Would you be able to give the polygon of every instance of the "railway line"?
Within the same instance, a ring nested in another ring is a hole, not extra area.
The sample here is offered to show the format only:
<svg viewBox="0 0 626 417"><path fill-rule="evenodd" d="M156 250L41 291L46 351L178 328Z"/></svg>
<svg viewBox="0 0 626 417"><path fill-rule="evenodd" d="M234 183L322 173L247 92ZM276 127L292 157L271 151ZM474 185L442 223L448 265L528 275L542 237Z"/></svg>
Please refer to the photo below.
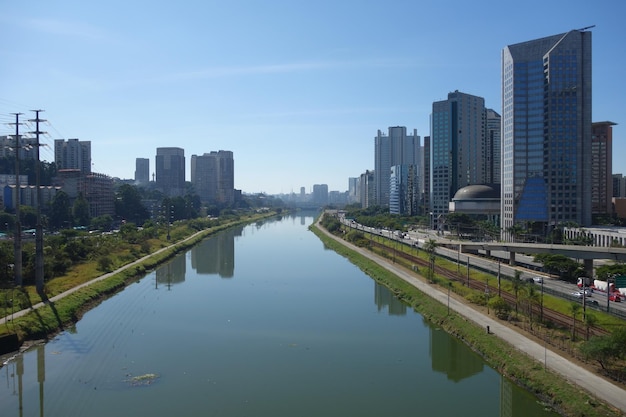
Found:
<svg viewBox="0 0 626 417"><path fill-rule="evenodd" d="M515 295L500 288L492 286L486 281L471 279L469 274L464 274L435 264L435 275L454 281L458 282L475 290L483 292L486 294L497 294L508 303L511 308L515 310L516 304L528 314L528 304L522 305ZM533 317L539 318L544 322L549 322L557 327L570 329L575 327L577 337L583 338L587 338L587 328L584 322L578 319L574 321L573 317L535 303L531 305ZM417 266L421 271L424 268L429 268L429 262L417 256L373 240L369 244L374 248L384 251L394 257L400 258L410 265ZM609 333L606 330L595 327L589 327L589 335L605 335ZM532 284L522 284L525 285L534 285Z"/></svg>

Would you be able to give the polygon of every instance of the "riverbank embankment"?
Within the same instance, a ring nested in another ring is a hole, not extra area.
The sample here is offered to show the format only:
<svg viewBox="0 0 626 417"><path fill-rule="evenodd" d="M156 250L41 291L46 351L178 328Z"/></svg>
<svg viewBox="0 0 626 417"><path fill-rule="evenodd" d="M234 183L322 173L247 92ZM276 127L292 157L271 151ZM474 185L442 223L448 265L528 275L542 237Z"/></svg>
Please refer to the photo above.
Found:
<svg viewBox="0 0 626 417"><path fill-rule="evenodd" d="M620 416L626 414L626 391L612 383L561 356L544 345L540 345L499 320L475 308L462 298L449 296L449 292L428 282L424 277L368 250L354 245L330 233L318 223L311 228L325 244L343 256L347 257L374 279L385 285L400 298L429 320L456 336L482 355L489 364L501 373L532 392L563 415L606 416Z"/></svg>
<svg viewBox="0 0 626 417"><path fill-rule="evenodd" d="M122 290L128 284L135 281L171 258L197 244L209 236L226 229L255 222L276 215L272 212L257 214L201 230L120 267L113 271L96 277L81 284L41 301L31 303L28 308L13 312L0 319L0 324L9 330L0 347L4 347L0 355L13 352L21 347L25 341L46 339L64 330L80 319L84 313L115 293ZM28 292L21 289L15 289L28 296Z"/></svg>

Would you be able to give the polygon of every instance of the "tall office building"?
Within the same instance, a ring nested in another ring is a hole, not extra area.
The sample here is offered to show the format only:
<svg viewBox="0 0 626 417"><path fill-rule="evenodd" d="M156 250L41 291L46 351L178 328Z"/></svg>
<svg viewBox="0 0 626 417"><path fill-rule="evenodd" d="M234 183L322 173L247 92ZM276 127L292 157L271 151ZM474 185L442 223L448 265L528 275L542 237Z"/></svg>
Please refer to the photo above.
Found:
<svg viewBox="0 0 626 417"><path fill-rule="evenodd" d="M501 224L505 239L512 238L506 230L518 223L540 225L546 235L552 228L565 222L574 222L581 226L590 226L592 221L591 190L591 163L592 159L591 112L592 83L591 70L591 32L583 30L573 30L565 33L507 46L502 50L502 151Z"/></svg>
<svg viewBox="0 0 626 417"><path fill-rule="evenodd" d="M391 167L390 186L390 192L389 213L394 214L412 216L418 215L420 199L419 186L419 176L416 165L395 165Z"/></svg>
<svg viewBox="0 0 626 417"><path fill-rule="evenodd" d="M162 148L157 148L157 154L155 160L156 164L156 187L168 197L174 197L183 196L185 192L185 164L184 149L175 147L164 147Z"/></svg>
<svg viewBox="0 0 626 417"><path fill-rule="evenodd" d="M54 147L55 163L58 170L73 169L79 169L83 174L87 174L91 172L91 141L81 141L78 139L69 139L66 141L62 139L56 139L54 142Z"/></svg>
<svg viewBox="0 0 626 417"><path fill-rule="evenodd" d="M348 182L348 203L355 203L359 201L359 190L358 186L359 182L359 178L357 177L349 177Z"/></svg>
<svg viewBox="0 0 626 417"><path fill-rule="evenodd" d="M135 180L136 184L141 185L147 185L150 179L149 168L149 158L136 158Z"/></svg>
<svg viewBox="0 0 626 417"><path fill-rule="evenodd" d="M328 184L314 184L313 187L312 198L312 202L321 206L324 206L328 204L329 199Z"/></svg>
<svg viewBox="0 0 626 417"><path fill-rule="evenodd" d="M626 198L626 177L622 176L624 175L620 173L618 174L613 174L612 179L612 197L619 197Z"/></svg>
<svg viewBox="0 0 626 417"><path fill-rule="evenodd" d="M486 109L486 127L485 150L485 184L500 184L501 180L501 116L492 109Z"/></svg>
<svg viewBox="0 0 626 417"><path fill-rule="evenodd" d="M420 139L415 128L412 135L407 135L406 127L397 126L388 128L388 135L383 134L379 129L375 140L375 167L374 171L375 181L375 204L381 206L389 206L391 167L395 165L416 165L419 172L420 162Z"/></svg>
<svg viewBox="0 0 626 417"><path fill-rule="evenodd" d="M216 203L224 205L230 205L234 203L234 161L232 152L221 150L217 152L213 151L202 155L192 155L191 160L191 181L197 194L203 202Z"/></svg>
<svg viewBox="0 0 626 417"><path fill-rule="evenodd" d="M613 180L612 165L612 130L615 123L608 121L592 123L592 193L591 197L592 201L592 213L600 215L612 215Z"/></svg>
<svg viewBox="0 0 626 417"><path fill-rule="evenodd" d="M367 170L366 172L361 174L359 180L359 191L358 191L361 208L367 208L374 205L375 185L375 176L373 171Z"/></svg>
<svg viewBox="0 0 626 417"><path fill-rule="evenodd" d="M483 98L457 91L448 94L448 99L433 103L431 119L430 152L430 211L435 218L443 219L448 211L449 203L458 190L468 185L488 183L494 175L489 173L489 166L487 159L486 111Z"/></svg>

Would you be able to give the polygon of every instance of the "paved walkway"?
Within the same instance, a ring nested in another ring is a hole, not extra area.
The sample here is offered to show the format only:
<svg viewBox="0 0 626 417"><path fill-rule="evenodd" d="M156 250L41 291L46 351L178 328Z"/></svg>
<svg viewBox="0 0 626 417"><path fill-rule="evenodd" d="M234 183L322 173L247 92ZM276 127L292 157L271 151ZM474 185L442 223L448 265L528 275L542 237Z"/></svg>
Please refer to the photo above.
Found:
<svg viewBox="0 0 626 417"><path fill-rule="evenodd" d="M572 383L585 389L598 399L611 405L626 413L626 390L573 363L542 345L531 340L495 319L476 310L464 303L451 297L449 303L451 309L485 329L489 326L490 332L546 366L553 371ZM340 242L351 249L369 258L426 294L445 305L448 303L447 291L423 281L402 267L365 249L356 246L327 232L323 227L318 224L320 230L328 236Z"/></svg>
<svg viewBox="0 0 626 417"><path fill-rule="evenodd" d="M68 290L53 297L49 298L49 302L55 302L79 290L96 282L106 279L127 269L135 266L155 255L167 250L170 248L185 242L204 232L204 229L186 238L156 251L137 260L123 266L114 271L95 278L89 281ZM17 311L5 317L0 318L0 324L5 324L6 322L22 316L46 305L44 302L40 302L27 309Z"/></svg>

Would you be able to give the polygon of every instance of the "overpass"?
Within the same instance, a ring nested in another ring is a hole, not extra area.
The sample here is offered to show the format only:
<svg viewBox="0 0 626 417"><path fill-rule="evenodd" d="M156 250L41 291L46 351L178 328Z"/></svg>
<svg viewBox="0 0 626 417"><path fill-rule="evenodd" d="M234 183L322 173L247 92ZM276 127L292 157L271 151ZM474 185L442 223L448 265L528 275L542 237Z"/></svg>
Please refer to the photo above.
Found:
<svg viewBox="0 0 626 417"><path fill-rule="evenodd" d="M551 254L560 254L575 259L582 259L584 262L584 266L589 276L593 276L593 259L607 259L620 262L626 262L626 248L569 245L549 244L521 243L493 242L469 242L453 241L442 245L456 246L461 253L474 253L483 250L489 255L491 251L501 251L510 252L509 263L512 267L516 264L515 257L516 253L531 255L546 253Z"/></svg>

